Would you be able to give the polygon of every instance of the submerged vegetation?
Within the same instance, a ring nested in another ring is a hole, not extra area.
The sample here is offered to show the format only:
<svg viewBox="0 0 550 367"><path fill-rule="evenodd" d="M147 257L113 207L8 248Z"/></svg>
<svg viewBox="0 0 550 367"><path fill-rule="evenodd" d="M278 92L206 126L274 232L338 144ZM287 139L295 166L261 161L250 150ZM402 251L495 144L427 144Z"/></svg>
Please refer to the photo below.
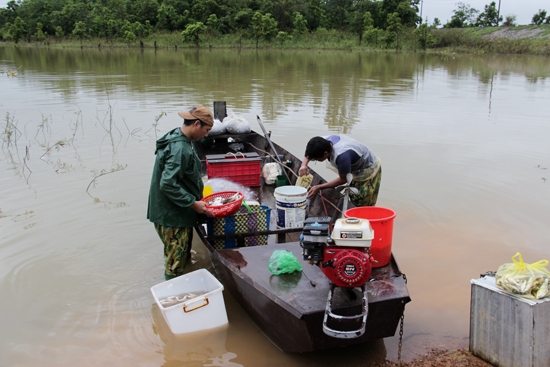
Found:
<svg viewBox="0 0 550 367"><path fill-rule="evenodd" d="M459 2L451 20L442 25L437 17L430 26L419 15L420 0L325 0L240 0L139 0L128 2L121 0L10 0L5 8L0 8L0 40L21 44L72 47L120 47L163 48L191 47L322 49L419 50L453 48L460 51L511 53L550 54L550 37L511 39L495 39L486 35L502 29L516 29L515 16L509 16L503 20L494 1L486 5L482 12ZM532 24L543 28L550 25L550 18L543 9L533 16Z"/></svg>

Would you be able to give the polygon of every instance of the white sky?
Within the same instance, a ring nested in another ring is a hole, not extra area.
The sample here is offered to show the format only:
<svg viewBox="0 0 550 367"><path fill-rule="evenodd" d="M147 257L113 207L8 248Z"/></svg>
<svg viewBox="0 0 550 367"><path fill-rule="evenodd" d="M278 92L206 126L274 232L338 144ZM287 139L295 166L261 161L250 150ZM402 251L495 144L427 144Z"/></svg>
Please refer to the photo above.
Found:
<svg viewBox="0 0 550 367"><path fill-rule="evenodd" d="M480 11L484 10L485 5L490 4L491 0L421 0L422 10L422 18L425 20L428 16L428 23L432 24L435 17L439 18L442 24L447 23L453 14L453 10L457 9L457 5L460 1ZM509 15L516 15L516 24L521 25L530 24L532 17L541 9L545 9L550 16L550 0L500 0L500 13L504 18ZM9 0L0 0L0 7L5 7ZM497 6L499 5L499 0L494 0Z"/></svg>
<svg viewBox="0 0 550 367"><path fill-rule="evenodd" d="M428 16L428 24L432 24L435 17L440 19L441 24L447 23L454 14L453 10L457 9L457 5L460 1L481 12L484 11L485 6L490 4L492 0L421 0L422 10L422 17L425 21ZM550 0L500 0L500 12L504 20L506 16L512 15L516 15L516 25L522 25L530 24L534 14L538 13L539 9L546 10L550 16ZM499 0L494 0L498 10Z"/></svg>

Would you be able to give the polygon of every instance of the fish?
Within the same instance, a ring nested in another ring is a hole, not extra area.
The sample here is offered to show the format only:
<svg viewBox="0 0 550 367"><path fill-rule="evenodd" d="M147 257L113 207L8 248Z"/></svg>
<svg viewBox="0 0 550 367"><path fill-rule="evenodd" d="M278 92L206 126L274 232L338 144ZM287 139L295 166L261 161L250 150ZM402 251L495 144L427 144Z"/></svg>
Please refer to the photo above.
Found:
<svg viewBox="0 0 550 367"><path fill-rule="evenodd" d="M185 293L183 294L170 296L160 299L159 298L159 303L165 308L173 306L187 301L200 296L203 294L193 293Z"/></svg>
<svg viewBox="0 0 550 367"><path fill-rule="evenodd" d="M237 200L240 194L241 193L235 193L235 194L229 197L224 198L220 196L216 197L212 200L207 203L208 206L219 206L224 205Z"/></svg>

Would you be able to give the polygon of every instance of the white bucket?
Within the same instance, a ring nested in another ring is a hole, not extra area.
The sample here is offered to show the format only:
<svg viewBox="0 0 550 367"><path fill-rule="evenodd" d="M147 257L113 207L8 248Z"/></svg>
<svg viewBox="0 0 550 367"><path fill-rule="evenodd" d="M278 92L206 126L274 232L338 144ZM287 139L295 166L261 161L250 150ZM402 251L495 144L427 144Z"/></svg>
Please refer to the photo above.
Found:
<svg viewBox="0 0 550 367"><path fill-rule="evenodd" d="M275 189L274 194L276 200L277 220L277 226L280 228L284 228L303 227L306 213L306 209L307 189L300 186L281 186Z"/></svg>

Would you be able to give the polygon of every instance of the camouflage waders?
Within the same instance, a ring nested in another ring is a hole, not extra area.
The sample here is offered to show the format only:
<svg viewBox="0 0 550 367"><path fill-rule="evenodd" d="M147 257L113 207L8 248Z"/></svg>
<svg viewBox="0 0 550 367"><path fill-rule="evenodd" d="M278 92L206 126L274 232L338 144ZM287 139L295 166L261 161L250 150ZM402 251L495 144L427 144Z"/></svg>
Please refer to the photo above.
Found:
<svg viewBox="0 0 550 367"><path fill-rule="evenodd" d="M355 181L355 180L351 182L351 187L357 188L359 192L358 195L350 194L350 199L353 204L358 207L363 206L375 206L380 187L381 181L382 170L381 165L375 176L368 180L362 181Z"/></svg>
<svg viewBox="0 0 550 367"><path fill-rule="evenodd" d="M193 236L193 228L191 227L182 228L172 227L166 227L156 223L154 223L155 229L164 244L165 279L168 280L174 278L183 274L186 265L190 258L190 254Z"/></svg>

